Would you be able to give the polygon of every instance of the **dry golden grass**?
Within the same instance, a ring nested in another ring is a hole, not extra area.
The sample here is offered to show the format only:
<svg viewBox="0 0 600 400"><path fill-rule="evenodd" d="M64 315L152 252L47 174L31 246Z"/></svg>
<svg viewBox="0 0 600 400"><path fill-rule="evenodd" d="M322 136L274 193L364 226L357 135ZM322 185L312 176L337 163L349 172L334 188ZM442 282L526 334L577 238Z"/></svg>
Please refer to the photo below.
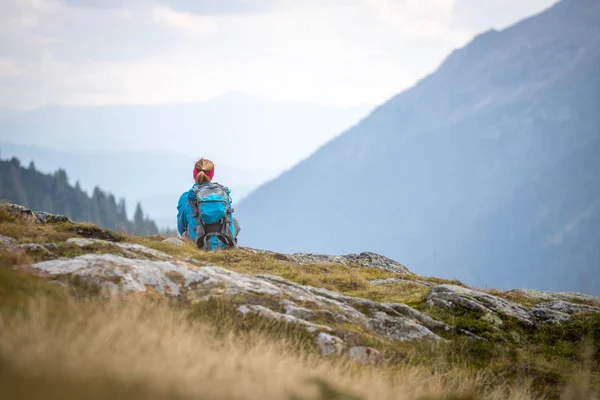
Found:
<svg viewBox="0 0 600 400"><path fill-rule="evenodd" d="M359 366L343 359L331 360L320 358L305 331L256 320L240 322L229 310L215 310L212 302L193 309L140 299L106 302L75 289L67 290L11 269L48 257L42 253L0 250L0 393L11 399L186 399L329 399L336 400L375 399L526 399L533 398L598 400L600 340L600 318L588 315L558 327L549 326L536 332L528 332L508 321L500 332L476 316L429 308L424 301L429 288L408 281L374 286L369 280L396 277L442 283L461 283L434 278L407 277L382 271L335 264L297 265L278 255L241 250L202 253L190 241L182 246L164 243L160 237L144 238L118 234L85 224L56 224L38 225L3 214L0 209L0 233L17 239L21 242L52 243L54 255L70 257L89 252L119 252L107 245L80 247L64 242L71 237L88 237L143 244L182 259L190 259L197 264L212 264L248 274L270 273L301 283L384 302L402 302L412 305L433 316L487 337L489 342L452 341L435 345L365 342L382 350L388 359L382 366ZM590 356L583 357L578 347L582 337L592 337ZM315 384L309 381L315 378L322 379ZM521 338L515 342L512 332Z"/></svg>
<svg viewBox="0 0 600 400"><path fill-rule="evenodd" d="M236 334L221 327L218 334L214 326L204 320L190 320L183 310L141 299L124 302L116 300L105 302L90 300L78 303L71 301L67 307L69 312L56 316L45 297L30 302L25 313L0 319L0 376L11 376L10 380L1 382L3 392L13 398L27 393L24 385L42 382L56 398L69 399L84 395L86 386L93 392L101 381L105 389L110 388L112 398L145 398L151 392L151 398L204 399L291 399L293 395L303 399L414 399L425 398L440 399L449 394L460 396L453 398L518 399L531 399L528 381L517 385L488 387L488 375L465 367L427 366L362 367L348 361L324 359L313 352L301 351L304 345L287 340L270 340L258 333ZM322 396L310 379L319 378L333 394Z"/></svg>

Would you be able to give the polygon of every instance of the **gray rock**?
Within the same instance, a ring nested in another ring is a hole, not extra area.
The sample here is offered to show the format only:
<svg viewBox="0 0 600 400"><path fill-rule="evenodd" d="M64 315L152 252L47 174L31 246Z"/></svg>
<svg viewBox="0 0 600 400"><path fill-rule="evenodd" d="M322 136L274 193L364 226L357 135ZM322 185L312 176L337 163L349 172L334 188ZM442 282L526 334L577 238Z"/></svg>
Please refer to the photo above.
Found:
<svg viewBox="0 0 600 400"><path fill-rule="evenodd" d="M369 281L370 284L377 285L381 285L399 283L404 283L417 285L425 287L431 287L435 285L435 284L430 282L419 280L413 280L397 278L386 278L384 279L378 279Z"/></svg>
<svg viewBox="0 0 600 400"><path fill-rule="evenodd" d="M284 305L284 309L286 314L294 316L309 321L319 317L325 320L330 321L353 323L350 319L341 313L327 309L321 309L313 310L303 307L295 305L292 301L284 300L280 303Z"/></svg>
<svg viewBox="0 0 600 400"><path fill-rule="evenodd" d="M289 315L276 312L266 307L259 305L243 305L238 307L238 311L244 314L254 313L270 319L281 321L288 323L292 323L306 327L306 329L310 334L318 331L324 331L331 332L332 329L323 325L314 324L299 318Z"/></svg>
<svg viewBox="0 0 600 400"><path fill-rule="evenodd" d="M593 305L600 306L600 297L574 292L550 292L527 289L515 289L505 292L507 294L513 294L520 295L533 300L550 301L561 301L559 300L570 302L574 301L585 302Z"/></svg>
<svg viewBox="0 0 600 400"><path fill-rule="evenodd" d="M315 311L302 307L296 305L290 301L284 301L285 305L284 307L285 311L285 314L299 318L305 320L311 320L315 318Z"/></svg>
<svg viewBox="0 0 600 400"><path fill-rule="evenodd" d="M435 330L450 331L452 327L442 322L435 320L428 316L413 308L403 304L383 304L392 309L399 314L410 318L417 321L427 328L431 330Z"/></svg>
<svg viewBox="0 0 600 400"><path fill-rule="evenodd" d="M6 211L10 215L17 218L20 218L34 221L41 224L48 223L57 223L72 222L68 217L61 215L57 215L42 211L34 212L27 208L23 206L15 204L6 203L1 205L1 208Z"/></svg>
<svg viewBox="0 0 600 400"><path fill-rule="evenodd" d="M358 254L352 254L340 256L338 255L325 255L302 253L297 253L285 256L288 260L300 264L312 264L327 263L349 265L354 265L365 268L370 268L407 275L415 275L407 267L395 261L383 256L373 253L366 252Z"/></svg>
<svg viewBox="0 0 600 400"><path fill-rule="evenodd" d="M576 304L568 302L562 301L551 301L553 302L543 303L536 306L534 308L542 309L543 308L557 311L562 312L567 314L571 314L585 312L600 312L600 307L596 307L582 304Z"/></svg>
<svg viewBox="0 0 600 400"><path fill-rule="evenodd" d="M143 255L152 257L164 260L169 260L173 258L170 255L138 244L127 243L111 242L104 240L97 239L77 238L70 238L65 242L72 244L82 247L90 246L95 245L102 245L110 247L117 247L121 249L128 250L138 255Z"/></svg>
<svg viewBox="0 0 600 400"><path fill-rule="evenodd" d="M2 209L7 211L9 215L17 218L32 219L35 217L32 211L25 207L20 205L6 203L1 205Z"/></svg>
<svg viewBox="0 0 600 400"><path fill-rule="evenodd" d="M345 348L344 341L338 337L325 333L319 333L316 338L316 342L319 348L322 355L326 357L333 356L340 356L343 352Z"/></svg>
<svg viewBox="0 0 600 400"><path fill-rule="evenodd" d="M85 282L99 286L106 282L118 282L120 291L125 293L132 292L144 292L150 288L161 294L174 295L179 295L181 288L180 281L187 285L207 279L206 275L190 269L184 264L179 262L155 261L127 258L111 254L86 254L75 258L51 260L33 264L32 268L42 273L55 277L66 275L79 277Z"/></svg>
<svg viewBox="0 0 600 400"><path fill-rule="evenodd" d="M463 308L484 314L489 313L500 313L515 318L523 324L529 326L535 325L531 314L528 309L518 304L505 299L482 292L454 285L440 285L431 289L427 299L428 304L441 307L454 308Z"/></svg>
<svg viewBox="0 0 600 400"><path fill-rule="evenodd" d="M27 251L31 253L36 253L41 254L45 256L51 256L52 252L50 251L46 245L44 245L36 243L24 243L26 244L22 244L18 247L20 247Z"/></svg>
<svg viewBox="0 0 600 400"><path fill-rule="evenodd" d="M442 285L432 288L427 300L428 304L452 308L463 308L482 313L482 318L499 327L503 324L497 314L504 314L515 318L525 325L535 326L536 322L549 323L561 323L567 321L572 314L583 312L600 312L600 307L572 303L558 300L539 304L531 308L527 308L518 304L497 296L474 290L452 285ZM542 296L552 297L552 293L545 292Z"/></svg>
<svg viewBox="0 0 600 400"><path fill-rule="evenodd" d="M0 233L0 249L10 250L15 249L19 247L19 244L17 240L11 237L2 235Z"/></svg>
<svg viewBox="0 0 600 400"><path fill-rule="evenodd" d="M180 246L184 245L184 243L181 239L173 237L170 237L162 241L165 243L168 243Z"/></svg>
<svg viewBox="0 0 600 400"><path fill-rule="evenodd" d="M355 346L348 350L348 357L353 360L359 363L364 364L375 364L381 362L382 358L381 353L377 350L370 347L359 346Z"/></svg>
<svg viewBox="0 0 600 400"><path fill-rule="evenodd" d="M495 314L489 313L485 313L481 319L483 320L490 323L496 327L498 328L504 324L504 323L501 318L500 318Z"/></svg>
<svg viewBox="0 0 600 400"><path fill-rule="evenodd" d="M44 224L49 223L72 223L72 221L67 217L63 215L58 215L52 214L45 212L39 211L41 212L35 212L34 214L36 223Z"/></svg>
<svg viewBox="0 0 600 400"><path fill-rule="evenodd" d="M11 237L0 235L0 249L5 250L11 250L22 249L29 253L35 253L40 254L44 256L51 256L52 252L48 249L48 245L39 244L35 243L27 243L21 244L15 239Z"/></svg>
<svg viewBox="0 0 600 400"><path fill-rule="evenodd" d="M275 276L267 275L253 276L234 272L214 266L199 267L189 263L173 260L153 260L130 258L112 254L87 254L75 258L52 260L33 264L31 269L50 279L77 279L99 287L109 294L151 291L172 296L194 303L213 297L233 298L239 295L261 295L257 296L246 296L248 300L237 309L243 313L254 313L270 318L304 326L310 332L332 332L330 327L309 321L321 316L321 321L338 321L353 324L366 330L370 329L390 339L403 341L440 338L427 328L450 329L447 325L434 320L407 306L396 304L385 305L369 300L351 297L324 289L300 285ZM97 241L76 240L71 242L83 245ZM271 299L266 305L261 299Z"/></svg>
<svg viewBox="0 0 600 400"><path fill-rule="evenodd" d="M600 313L600 307L595 307L586 305L570 303L563 301L554 301L550 302L539 304L530 309L533 315L544 322L558 324L569 320L571 316L576 313L591 312Z"/></svg>
<svg viewBox="0 0 600 400"><path fill-rule="evenodd" d="M544 322L548 323L557 324L562 323L570 319L570 315L562 312L550 309L545 308L541 308L533 307L532 310L532 314L537 318Z"/></svg>
<svg viewBox="0 0 600 400"><path fill-rule="evenodd" d="M422 339L438 340L442 339L427 328L411 320L404 318L393 317L383 312L377 312L369 322L369 327L376 332L384 335L390 339L400 341L406 341Z"/></svg>

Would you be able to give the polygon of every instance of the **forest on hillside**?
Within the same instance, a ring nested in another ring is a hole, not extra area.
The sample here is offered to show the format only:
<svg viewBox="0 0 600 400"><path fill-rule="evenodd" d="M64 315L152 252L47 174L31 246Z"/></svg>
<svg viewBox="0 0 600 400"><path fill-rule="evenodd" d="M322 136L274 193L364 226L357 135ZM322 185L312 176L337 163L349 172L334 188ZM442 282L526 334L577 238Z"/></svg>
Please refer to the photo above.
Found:
<svg viewBox="0 0 600 400"><path fill-rule="evenodd" d="M132 220L128 220L125 199L121 198L117 200L113 194L107 193L96 186L91 196L81 189L78 181L74 187L70 185L66 171L60 169L52 174L47 174L37 171L33 162L27 167L22 166L17 157L9 160L0 160L0 200L22 205L30 209L65 215L75 221L93 223L101 227L118 231L124 230L129 233L139 235L152 235L160 233L154 221L144 215L142 205L138 203Z"/></svg>

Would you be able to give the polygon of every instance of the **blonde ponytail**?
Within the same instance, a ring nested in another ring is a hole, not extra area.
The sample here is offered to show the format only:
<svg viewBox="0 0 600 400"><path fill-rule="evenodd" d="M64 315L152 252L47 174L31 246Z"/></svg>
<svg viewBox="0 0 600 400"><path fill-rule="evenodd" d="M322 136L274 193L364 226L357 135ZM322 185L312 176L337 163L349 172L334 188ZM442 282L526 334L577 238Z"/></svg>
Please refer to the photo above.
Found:
<svg viewBox="0 0 600 400"><path fill-rule="evenodd" d="M209 172L214 170L214 166L213 162L207 159L201 158L196 162L195 167L196 170L199 171L196 177L196 183L201 185L205 182L211 182L212 178L204 172Z"/></svg>

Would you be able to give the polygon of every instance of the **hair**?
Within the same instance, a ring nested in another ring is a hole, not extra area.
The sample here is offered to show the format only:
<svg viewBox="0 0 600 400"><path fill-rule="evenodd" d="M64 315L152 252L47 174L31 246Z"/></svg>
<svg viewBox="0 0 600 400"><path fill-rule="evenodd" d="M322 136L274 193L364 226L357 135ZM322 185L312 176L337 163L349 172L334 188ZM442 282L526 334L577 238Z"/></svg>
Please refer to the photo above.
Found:
<svg viewBox="0 0 600 400"><path fill-rule="evenodd" d="M214 163L208 159L200 158L195 164L195 170L199 171L196 177L196 183L201 185L205 182L209 182L213 179L204 173L209 172L214 170Z"/></svg>

